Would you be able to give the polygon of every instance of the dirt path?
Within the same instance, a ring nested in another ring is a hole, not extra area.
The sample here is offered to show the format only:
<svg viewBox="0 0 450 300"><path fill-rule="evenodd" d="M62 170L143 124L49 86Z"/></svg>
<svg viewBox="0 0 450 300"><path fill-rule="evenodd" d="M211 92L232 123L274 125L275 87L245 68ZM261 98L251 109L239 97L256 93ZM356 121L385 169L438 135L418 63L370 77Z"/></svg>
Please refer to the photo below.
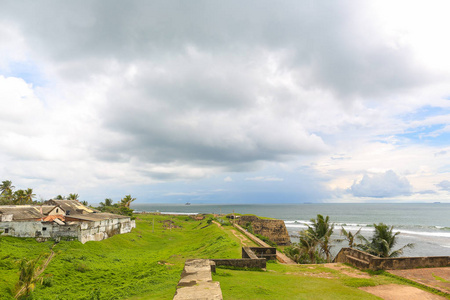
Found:
<svg viewBox="0 0 450 300"><path fill-rule="evenodd" d="M418 269L398 270L389 270L390 273L399 276L415 281L419 283L439 290L445 293L450 294L450 267L442 267L440 268L422 268Z"/></svg>
<svg viewBox="0 0 450 300"><path fill-rule="evenodd" d="M372 278L366 273L340 263L327 263L323 265L330 269L336 270L345 275L355 278Z"/></svg>
<svg viewBox="0 0 450 300"><path fill-rule="evenodd" d="M235 237L236 236L240 241L242 246L248 247L248 243L251 243L250 240L240 233L233 229L231 229L231 231ZM211 221L215 224L220 228L223 230L222 225L216 221Z"/></svg>
<svg viewBox="0 0 450 300"><path fill-rule="evenodd" d="M233 234L234 235L240 240L242 245L247 247L248 246L247 242L251 242L248 239L241 234L236 231L237 230L232 229L231 231Z"/></svg>
<svg viewBox="0 0 450 300"><path fill-rule="evenodd" d="M388 285L382 285L370 287L361 287L360 289L367 292L379 297L385 300L446 300L446 298L430 293L414 287L394 284L390 284Z"/></svg>

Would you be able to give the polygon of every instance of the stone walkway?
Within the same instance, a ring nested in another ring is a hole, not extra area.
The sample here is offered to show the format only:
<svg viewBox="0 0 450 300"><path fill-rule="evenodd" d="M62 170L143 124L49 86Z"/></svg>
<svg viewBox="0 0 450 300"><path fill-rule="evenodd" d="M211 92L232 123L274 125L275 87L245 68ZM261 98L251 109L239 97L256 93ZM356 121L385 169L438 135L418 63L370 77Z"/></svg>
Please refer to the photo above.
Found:
<svg viewBox="0 0 450 300"><path fill-rule="evenodd" d="M178 284L176 293L173 299L176 300L223 300L222 293L219 282L212 282L211 266L215 263L208 259L188 259L185 263L184 269L182 273L181 278Z"/></svg>

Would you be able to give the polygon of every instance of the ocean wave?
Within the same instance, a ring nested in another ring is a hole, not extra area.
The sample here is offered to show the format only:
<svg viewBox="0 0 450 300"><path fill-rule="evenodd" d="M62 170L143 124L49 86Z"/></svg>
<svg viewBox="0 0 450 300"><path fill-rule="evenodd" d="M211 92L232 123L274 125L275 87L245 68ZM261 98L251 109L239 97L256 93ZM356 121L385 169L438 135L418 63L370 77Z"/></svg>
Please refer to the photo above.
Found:
<svg viewBox="0 0 450 300"><path fill-rule="evenodd" d="M441 226L400 226L394 226L394 232L400 232L401 234L413 236L426 236L433 237L450 238L450 228ZM335 228L334 231L338 232L342 226L347 231L355 232L360 229L362 234L363 233L373 232L374 230L373 224L344 223L334 223ZM294 221L285 221L285 224L288 230L288 231L299 230L299 231L305 229L312 224L310 221L300 220Z"/></svg>

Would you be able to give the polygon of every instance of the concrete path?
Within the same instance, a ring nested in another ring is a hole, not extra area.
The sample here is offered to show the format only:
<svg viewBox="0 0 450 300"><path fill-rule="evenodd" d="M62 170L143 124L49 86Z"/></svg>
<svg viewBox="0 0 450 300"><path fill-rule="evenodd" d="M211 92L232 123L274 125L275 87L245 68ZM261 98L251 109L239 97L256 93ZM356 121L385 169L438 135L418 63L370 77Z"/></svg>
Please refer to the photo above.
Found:
<svg viewBox="0 0 450 300"><path fill-rule="evenodd" d="M173 299L176 300L222 300L223 298L219 282L212 282L211 267L212 261L207 259L189 259L185 261L185 266L178 284L176 293Z"/></svg>

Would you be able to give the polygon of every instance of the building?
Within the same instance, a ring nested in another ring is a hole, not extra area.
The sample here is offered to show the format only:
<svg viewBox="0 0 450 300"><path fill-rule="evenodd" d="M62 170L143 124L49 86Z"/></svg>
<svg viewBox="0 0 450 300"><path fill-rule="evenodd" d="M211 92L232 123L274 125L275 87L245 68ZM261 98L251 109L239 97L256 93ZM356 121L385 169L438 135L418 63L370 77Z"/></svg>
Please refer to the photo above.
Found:
<svg viewBox="0 0 450 300"><path fill-rule="evenodd" d="M83 244L88 241L99 241L117 234L127 233L136 227L135 222L131 217L107 213L103 213L85 206L76 200L50 200L44 205L18 205L0 206L0 234L18 237L29 237L36 238L40 240L53 239L57 240L64 239L77 239Z"/></svg>

